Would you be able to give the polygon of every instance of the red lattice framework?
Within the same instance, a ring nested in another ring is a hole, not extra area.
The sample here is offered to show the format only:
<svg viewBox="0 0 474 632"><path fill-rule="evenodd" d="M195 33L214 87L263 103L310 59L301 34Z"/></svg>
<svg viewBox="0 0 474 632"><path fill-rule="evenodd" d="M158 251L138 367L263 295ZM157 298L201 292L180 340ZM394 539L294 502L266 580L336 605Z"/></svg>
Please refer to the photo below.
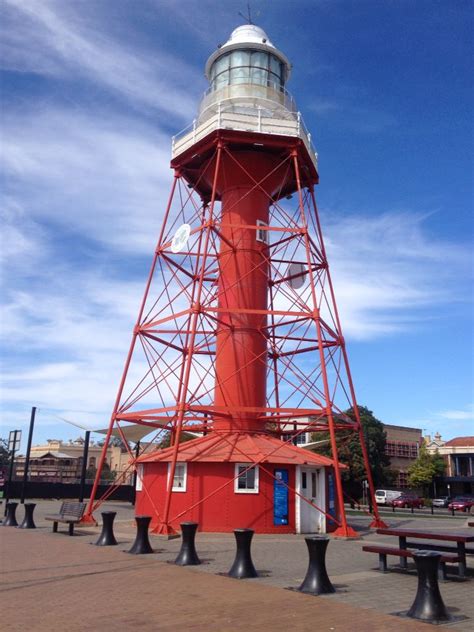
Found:
<svg viewBox="0 0 474 632"><path fill-rule="evenodd" d="M328 432L334 461L338 463L336 433L342 431L358 434L365 464L374 514L373 527L382 525L375 501L373 483L342 331L334 294L312 182L302 172L301 146L295 144L282 154L277 169L286 173L281 182L293 181L293 191L281 189L270 201L269 226L246 226L259 231L266 243L265 257L253 271L268 275L268 309L263 311L267 325L260 331L266 340L266 352L251 360L263 363L267 371L267 401L265 407L239 410L214 405L217 327L229 326L225 306L218 302L219 251L224 229L216 186L218 175L231 164L245 171L236 151L220 137L198 171L191 177L190 170L176 164L173 184L111 419L86 516L88 520L105 497L96 500L97 488L112 430L116 428L127 446L122 426L131 422L157 430L157 434L169 431L175 451L170 473L167 507L159 518L166 524L169 520L168 510L180 438L182 431L212 433L214 421L240 413L253 412L265 430L290 442L303 432ZM342 535L352 534L345 515L340 470L335 466L335 478L339 509L338 530ZM187 223L192 228L186 246L178 254L171 250L176 229ZM246 172L254 188L263 189L264 183ZM134 467L135 455L130 451L130 468ZM343 411L353 408L354 420ZM237 235L230 246L239 248ZM248 463L257 463L254 457L248 456ZM211 182L212 187L202 185L204 181ZM235 371L245 371L245 365Z"/></svg>

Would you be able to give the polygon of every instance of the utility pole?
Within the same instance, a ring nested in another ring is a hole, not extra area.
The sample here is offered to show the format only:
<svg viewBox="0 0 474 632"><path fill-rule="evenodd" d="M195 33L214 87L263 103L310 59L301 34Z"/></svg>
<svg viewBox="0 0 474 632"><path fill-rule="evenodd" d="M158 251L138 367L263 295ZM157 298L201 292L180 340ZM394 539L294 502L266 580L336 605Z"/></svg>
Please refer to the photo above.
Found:
<svg viewBox="0 0 474 632"><path fill-rule="evenodd" d="M21 430L14 430L9 433L8 449L11 454L10 458L9 473L8 482L5 501L5 516L7 509L7 505L10 498L11 486L12 481L13 477L14 463L15 453L19 448L21 440Z"/></svg>
<svg viewBox="0 0 474 632"><path fill-rule="evenodd" d="M30 456L33 433L35 419L37 407L32 407L30 421L28 438L24 469L20 503L23 504L25 499L29 468Z"/></svg>
<svg viewBox="0 0 474 632"><path fill-rule="evenodd" d="M85 484L87 465L89 447L90 437L90 431L86 431L85 436L83 452L81 473L80 486L79 498L79 502L83 502L84 498L85 490Z"/></svg>

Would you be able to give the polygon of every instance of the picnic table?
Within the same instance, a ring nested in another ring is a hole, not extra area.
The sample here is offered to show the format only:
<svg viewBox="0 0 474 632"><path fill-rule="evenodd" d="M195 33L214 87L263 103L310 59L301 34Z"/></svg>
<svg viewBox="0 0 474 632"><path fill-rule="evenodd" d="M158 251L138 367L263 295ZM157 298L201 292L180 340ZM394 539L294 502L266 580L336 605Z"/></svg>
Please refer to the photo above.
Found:
<svg viewBox="0 0 474 632"><path fill-rule="evenodd" d="M474 535L464 533L448 531L443 532L439 531L425 531L397 528L382 528L377 530L377 534L395 536L399 538L399 549L406 549L410 548L421 549L428 549L442 551L452 551L456 550L459 558L459 577L465 578L467 566L466 563L466 554L474 554L474 549L466 549L466 544L474 541ZM415 540L431 540L450 543L455 543L456 546L437 545L418 542L407 542L408 538ZM400 557L400 564L403 568L407 567L407 557Z"/></svg>

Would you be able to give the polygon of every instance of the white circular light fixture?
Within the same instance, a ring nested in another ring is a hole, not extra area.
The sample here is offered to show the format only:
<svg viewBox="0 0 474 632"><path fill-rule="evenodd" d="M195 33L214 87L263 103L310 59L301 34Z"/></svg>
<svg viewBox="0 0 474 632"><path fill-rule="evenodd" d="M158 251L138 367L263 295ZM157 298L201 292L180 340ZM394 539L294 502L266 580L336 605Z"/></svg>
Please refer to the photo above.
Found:
<svg viewBox="0 0 474 632"><path fill-rule="evenodd" d="M171 251L176 254L183 250L187 244L191 231L191 226L188 224L182 224L176 231L172 240L171 247Z"/></svg>

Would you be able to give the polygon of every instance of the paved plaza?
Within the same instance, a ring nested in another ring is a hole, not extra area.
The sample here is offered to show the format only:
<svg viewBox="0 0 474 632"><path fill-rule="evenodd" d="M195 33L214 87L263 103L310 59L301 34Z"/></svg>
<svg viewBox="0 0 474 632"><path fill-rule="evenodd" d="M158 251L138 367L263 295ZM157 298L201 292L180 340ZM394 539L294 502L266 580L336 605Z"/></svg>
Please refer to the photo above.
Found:
<svg viewBox="0 0 474 632"><path fill-rule="evenodd" d="M35 513L37 530L23 530L5 527L0 529L2 575L0 619L3 629L14 630L150 630L316 630L384 631L389 630L426 630L428 625L391 615L409 608L416 592L417 578L412 564L408 573L397 571L382 575L376 569L378 561L377 555L362 552L362 546L369 543L395 545L396 539L369 532L367 518L358 514L350 515L350 521L362 536L360 540L331 540L328 548L327 563L328 573L338 591L333 595L313 597L284 589L300 585L306 571L307 553L304 536L256 535L252 545L253 560L262 577L250 580L234 580L218 574L229 570L236 553L233 534L198 534L196 542L198 553L204 563L198 567L179 568L172 564L180 547L180 539L150 538L156 553L150 555L132 556L125 553L134 539L133 507L126 503L105 502L101 509L117 511L115 534L119 543L116 547L91 547L100 531L99 527L79 526L74 537L67 536L67 525L59 525L60 533L52 534L52 523L45 522L44 515L58 511L60 501L39 501ZM468 618L444 627L462 632L473 629L474 613L474 556L468 558L470 580L463 582L452 580L440 584L442 596L450 612ZM469 531L464 517L415 517L407 513L386 516L391 526L418 529L430 528L446 530ZM398 559L389 557L389 563L395 567ZM22 519L23 511L19 506L18 517Z"/></svg>

